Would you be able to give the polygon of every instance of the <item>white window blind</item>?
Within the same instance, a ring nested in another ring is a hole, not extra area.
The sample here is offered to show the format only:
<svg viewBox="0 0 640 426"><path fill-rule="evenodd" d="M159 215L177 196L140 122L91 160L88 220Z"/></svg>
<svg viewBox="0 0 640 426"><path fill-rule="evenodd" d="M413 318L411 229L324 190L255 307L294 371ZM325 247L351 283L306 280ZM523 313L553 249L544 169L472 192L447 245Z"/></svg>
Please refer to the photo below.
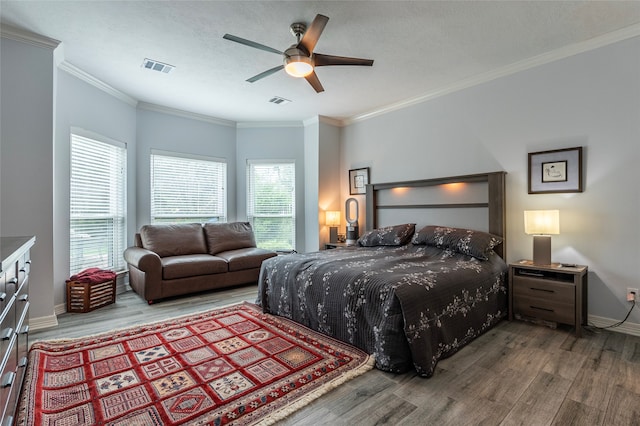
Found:
<svg viewBox="0 0 640 426"><path fill-rule="evenodd" d="M91 267L120 271L125 269L123 254L126 242L126 145L100 141L72 133L71 138L70 203L70 275Z"/></svg>
<svg viewBox="0 0 640 426"><path fill-rule="evenodd" d="M191 156L154 151L151 155L151 223L208 222L226 222L226 186L227 166L226 162L205 157Z"/></svg>
<svg viewBox="0 0 640 426"><path fill-rule="evenodd" d="M248 220L251 224L259 247L274 250L282 250L286 251L295 249L295 163L291 161L283 162L271 162L249 161L247 165L247 214Z"/></svg>

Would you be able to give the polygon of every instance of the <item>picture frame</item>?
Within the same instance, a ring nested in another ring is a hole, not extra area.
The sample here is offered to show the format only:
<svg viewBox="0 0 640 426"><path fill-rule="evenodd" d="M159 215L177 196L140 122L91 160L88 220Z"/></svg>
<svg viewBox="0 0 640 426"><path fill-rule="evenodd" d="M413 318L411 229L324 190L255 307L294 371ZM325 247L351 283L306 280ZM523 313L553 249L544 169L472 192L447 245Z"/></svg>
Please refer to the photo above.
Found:
<svg viewBox="0 0 640 426"><path fill-rule="evenodd" d="M571 148L528 153L528 194L555 193L570 193L583 192L582 163L582 147L575 147Z"/></svg>
<svg viewBox="0 0 640 426"><path fill-rule="evenodd" d="M354 169L349 170L349 179L350 195L366 194L366 186L369 182L369 167L366 168Z"/></svg>

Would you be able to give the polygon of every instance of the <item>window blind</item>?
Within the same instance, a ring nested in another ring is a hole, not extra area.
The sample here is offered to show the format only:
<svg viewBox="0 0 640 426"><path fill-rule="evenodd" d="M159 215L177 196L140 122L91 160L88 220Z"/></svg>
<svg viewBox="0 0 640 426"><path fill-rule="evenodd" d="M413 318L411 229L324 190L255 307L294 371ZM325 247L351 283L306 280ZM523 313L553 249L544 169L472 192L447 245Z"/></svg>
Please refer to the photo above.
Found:
<svg viewBox="0 0 640 426"><path fill-rule="evenodd" d="M247 217L252 226L256 239L257 245L262 248L287 251L295 249L295 163L291 161L283 162L268 162L250 161L247 165Z"/></svg>
<svg viewBox="0 0 640 426"><path fill-rule="evenodd" d="M227 166L226 162L202 157L156 152L151 153L151 223L208 222L226 222L226 186Z"/></svg>
<svg viewBox="0 0 640 426"><path fill-rule="evenodd" d="M125 248L126 238L126 145L103 142L76 134L71 134L70 204L70 275L75 274L87 268L95 267L117 271L125 270L125 266L122 254Z"/></svg>

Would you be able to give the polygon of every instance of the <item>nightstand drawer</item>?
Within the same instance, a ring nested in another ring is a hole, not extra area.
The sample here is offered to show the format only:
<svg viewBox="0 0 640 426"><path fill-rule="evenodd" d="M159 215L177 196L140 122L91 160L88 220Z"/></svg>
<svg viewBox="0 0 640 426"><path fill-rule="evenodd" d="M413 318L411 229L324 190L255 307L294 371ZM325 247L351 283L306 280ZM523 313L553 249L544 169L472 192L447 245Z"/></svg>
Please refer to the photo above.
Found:
<svg viewBox="0 0 640 426"><path fill-rule="evenodd" d="M575 305L575 286L573 283L569 284L537 278L521 276L515 276L513 279L513 287L514 297L544 298L548 300L553 300L559 303Z"/></svg>
<svg viewBox="0 0 640 426"><path fill-rule="evenodd" d="M513 310L515 315L519 314L527 317L536 318L548 321L557 322L571 325L575 325L575 305L572 303L564 303L558 301L547 299L524 297L514 297L513 302Z"/></svg>

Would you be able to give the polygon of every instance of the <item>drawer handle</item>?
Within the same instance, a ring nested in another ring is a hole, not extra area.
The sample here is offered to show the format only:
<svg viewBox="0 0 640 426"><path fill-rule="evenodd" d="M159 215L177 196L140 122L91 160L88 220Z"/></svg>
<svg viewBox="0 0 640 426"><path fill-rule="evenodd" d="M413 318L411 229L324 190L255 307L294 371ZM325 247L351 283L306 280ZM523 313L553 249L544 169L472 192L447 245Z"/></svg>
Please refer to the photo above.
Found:
<svg viewBox="0 0 640 426"><path fill-rule="evenodd" d="M27 366L28 364L28 357L25 356L21 358L18 365L19 368L23 368Z"/></svg>
<svg viewBox="0 0 640 426"><path fill-rule="evenodd" d="M29 325L25 325L20 329L20 333L18 334L28 334L29 330Z"/></svg>
<svg viewBox="0 0 640 426"><path fill-rule="evenodd" d="M534 291L538 291L550 293L555 293L555 290L547 289L538 288L534 287L530 287L530 289Z"/></svg>
<svg viewBox="0 0 640 426"><path fill-rule="evenodd" d="M17 285L18 281L17 277L16 277L12 278L12 279L8 281L8 285L9 284Z"/></svg>
<svg viewBox="0 0 640 426"><path fill-rule="evenodd" d="M1 302L5 301L7 294L5 292L1 292L3 293L0 293L0 302Z"/></svg>
<svg viewBox="0 0 640 426"><path fill-rule="evenodd" d="M13 419L14 420L13 416L9 415L8 417L5 417L5 419L2 425L3 426L12 426L14 423Z"/></svg>
<svg viewBox="0 0 640 426"><path fill-rule="evenodd" d="M9 340L13 334L13 329L9 327L3 330L1 335L0 336L0 340Z"/></svg>
<svg viewBox="0 0 640 426"><path fill-rule="evenodd" d="M2 378L0 385L1 388L5 388L10 387L13 383L15 379L16 373L11 371L12 372L7 372Z"/></svg>
<svg viewBox="0 0 640 426"><path fill-rule="evenodd" d="M29 294L28 296L28 294L24 294L22 295L17 299L21 302L25 302L28 301Z"/></svg>
<svg viewBox="0 0 640 426"><path fill-rule="evenodd" d="M519 275L523 275L537 277L543 277L546 276L542 273L527 271L519 271Z"/></svg>
<svg viewBox="0 0 640 426"><path fill-rule="evenodd" d="M543 308L534 306L530 306L531 309L539 310L553 313L554 311L553 309Z"/></svg>

